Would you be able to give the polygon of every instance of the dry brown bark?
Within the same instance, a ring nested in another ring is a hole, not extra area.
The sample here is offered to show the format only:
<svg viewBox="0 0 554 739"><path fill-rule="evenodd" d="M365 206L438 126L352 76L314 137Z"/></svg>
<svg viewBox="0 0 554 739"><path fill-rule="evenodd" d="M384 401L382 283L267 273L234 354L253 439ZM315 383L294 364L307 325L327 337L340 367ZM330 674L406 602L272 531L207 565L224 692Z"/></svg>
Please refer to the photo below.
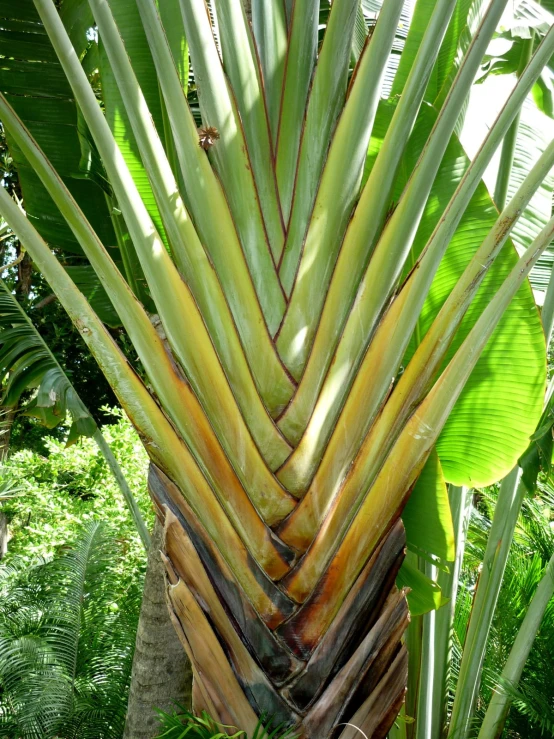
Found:
<svg viewBox="0 0 554 739"><path fill-rule="evenodd" d="M179 490L163 472L152 464L149 477L150 490L164 527L163 550L168 582L167 597L172 620L193 666L195 685L193 700L196 712L205 709L218 721L251 732L260 716L265 714L296 728L303 739L355 738L357 726L369 737L384 737L392 725L404 698L407 675L407 654L402 639L409 617L405 594L395 587L395 577L404 556L405 536L402 522L398 519L368 559L329 628L321 631L315 644L311 636L302 637L303 614L307 608L293 602L281 591L279 606L282 616L270 623L256 612ZM268 577L260 571L260 581Z"/></svg>

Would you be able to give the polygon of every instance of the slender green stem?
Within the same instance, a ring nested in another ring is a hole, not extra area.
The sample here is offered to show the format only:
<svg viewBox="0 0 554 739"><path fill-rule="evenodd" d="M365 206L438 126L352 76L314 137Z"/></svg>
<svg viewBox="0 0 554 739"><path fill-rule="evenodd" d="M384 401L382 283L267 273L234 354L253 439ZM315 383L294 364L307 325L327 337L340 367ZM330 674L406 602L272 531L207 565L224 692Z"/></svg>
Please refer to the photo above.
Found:
<svg viewBox="0 0 554 739"><path fill-rule="evenodd" d="M517 138L521 114L520 110L514 119L505 137L503 142L499 166L495 187L494 196L494 200L500 212L504 207L507 199L509 185L514 159ZM530 60L532 54L534 39L534 34L532 33L531 38L524 41L521 52L520 61L517 73L518 79Z"/></svg>
<svg viewBox="0 0 554 739"><path fill-rule="evenodd" d="M521 478L521 469L516 466L502 482L494 513L482 567L474 598L470 621L465 642L448 735L453 739L465 739L471 727L475 704L481 680L481 671L491 624L500 590L512 539L526 489Z"/></svg>
<svg viewBox="0 0 554 739"><path fill-rule="evenodd" d="M98 446L116 481L127 504L140 537L147 552L150 545L150 535L137 503L130 488L123 472L117 460L105 438L98 427L92 436Z"/></svg>
<svg viewBox="0 0 554 739"><path fill-rule="evenodd" d="M189 285L205 320L226 373L233 380L236 397L244 399L244 406L255 408L261 405L232 314L217 276L200 240L179 192L176 180L155 127L110 9L105 0L90 0L90 4L129 117L149 178L178 269ZM266 371L265 364L258 361L269 346L256 331L248 312L239 309L235 298L232 303L235 308L235 315L254 369L254 374L264 392L264 399L269 406L278 381L277 376ZM278 400L282 405L289 397L286 391ZM262 417L266 411L259 407Z"/></svg>
<svg viewBox="0 0 554 739"><path fill-rule="evenodd" d="M435 622L435 650L433 692L430 712L431 716L431 739L438 739L442 736L446 720L446 712L448 680L451 667L452 651L452 636L458 584L464 553L471 506L471 496L469 488L449 485L449 498L455 532L456 550L455 562L451 565L448 572L443 570L439 571L437 581L444 596L449 601L437 611Z"/></svg>
<svg viewBox="0 0 554 739"><path fill-rule="evenodd" d="M495 691L489 705L477 739L497 739L501 735L511 702L510 691L503 689L503 684L515 689L519 681L546 609L554 592L554 555L553 555L537 588L529 606L501 675L500 684Z"/></svg>
<svg viewBox="0 0 554 739"><path fill-rule="evenodd" d="M505 137L502 145L499 168L495 185L494 198L495 203L498 209L502 210L506 202L515 153L516 143L520 120L521 112L518 112Z"/></svg>
<svg viewBox="0 0 554 739"><path fill-rule="evenodd" d="M436 642L436 626L437 610L432 610L422 616L421 645L421 656L418 701L416 714L415 733L415 739L431 739L433 726L432 703L435 678L435 668L436 658L435 654ZM420 567L426 576L433 581L437 581L437 567L427 562L420 562Z"/></svg>
<svg viewBox="0 0 554 739"><path fill-rule="evenodd" d="M413 616L406 632L406 645L409 657L408 668L408 681L405 706L405 715L410 718L410 723L405 725L405 734L407 739L413 739L415 731L415 720L417 716L418 706L418 697L420 689L422 654L423 624L423 616ZM407 552L406 560L417 566L418 562L417 556L411 552Z"/></svg>
<svg viewBox="0 0 554 739"><path fill-rule="evenodd" d="M547 350L550 344L554 323L554 265L551 271L547 288L541 313L541 318L545 335Z"/></svg>
<svg viewBox="0 0 554 739"><path fill-rule="evenodd" d="M447 683L451 657L451 640L458 581L464 551L471 499L468 488L449 485L449 498L454 526L456 545L456 556L448 571L441 570L427 562L422 563L426 575L440 585L443 596L448 602L439 609L426 614L422 618L422 627L418 630L421 641L419 648L421 653L419 682L418 705L416 714L415 735L416 739L440 739L446 718Z"/></svg>

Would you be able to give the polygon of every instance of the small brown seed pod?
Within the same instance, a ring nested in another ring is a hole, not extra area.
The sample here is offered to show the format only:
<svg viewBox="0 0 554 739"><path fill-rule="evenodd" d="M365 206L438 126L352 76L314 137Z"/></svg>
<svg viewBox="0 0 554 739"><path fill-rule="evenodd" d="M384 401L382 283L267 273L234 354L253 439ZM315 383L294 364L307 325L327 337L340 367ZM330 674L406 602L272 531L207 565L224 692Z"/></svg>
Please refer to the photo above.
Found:
<svg viewBox="0 0 554 739"><path fill-rule="evenodd" d="M215 141L219 139L220 135L218 131L214 126L208 126L198 129L199 139L199 144L202 149L207 150L214 145Z"/></svg>

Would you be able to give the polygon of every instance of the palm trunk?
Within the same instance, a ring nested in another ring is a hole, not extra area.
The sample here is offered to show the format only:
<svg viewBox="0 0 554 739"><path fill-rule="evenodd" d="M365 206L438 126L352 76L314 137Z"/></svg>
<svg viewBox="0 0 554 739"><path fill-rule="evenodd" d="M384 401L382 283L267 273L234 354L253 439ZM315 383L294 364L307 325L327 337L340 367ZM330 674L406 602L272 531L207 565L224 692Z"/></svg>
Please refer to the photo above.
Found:
<svg viewBox="0 0 554 739"><path fill-rule="evenodd" d="M194 711L205 709L218 721L251 731L264 713L288 725L296 725L305 739L321 739L330 736L335 726L350 722L371 737L384 737L392 725L404 698L408 655L401 639L409 618L405 595L395 587L395 577L404 556L405 537L402 524L398 519L370 558L345 599L330 627L315 646L305 627L312 624L313 601L308 600L304 606L295 604L268 581L263 585L274 594L275 616L264 620L253 608L177 487L157 467L151 466L150 489L158 508L164 511L164 549L169 582L168 599L171 617L185 649L194 665L195 682ZM340 737L350 737L352 728L347 726Z"/></svg>
<svg viewBox="0 0 554 739"><path fill-rule="evenodd" d="M177 703L189 706L191 691L191 675L190 664L176 636L168 615L165 594L163 566L160 554L162 528L158 519L155 524L150 548L144 585L144 592L137 634L124 739L150 739L158 735L160 727L155 708L171 711Z"/></svg>

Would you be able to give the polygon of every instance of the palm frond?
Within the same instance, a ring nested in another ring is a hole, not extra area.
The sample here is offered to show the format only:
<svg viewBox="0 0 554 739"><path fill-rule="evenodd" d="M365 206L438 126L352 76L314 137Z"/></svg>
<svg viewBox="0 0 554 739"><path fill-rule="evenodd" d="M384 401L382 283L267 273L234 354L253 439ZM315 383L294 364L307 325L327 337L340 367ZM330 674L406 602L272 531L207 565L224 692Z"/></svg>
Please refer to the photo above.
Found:
<svg viewBox="0 0 554 739"><path fill-rule="evenodd" d="M29 568L13 565L0 568L0 727L6 730L10 727L25 739L44 738L59 736L115 739L121 735L125 713L125 703L120 696L128 689L138 609L132 609L130 601L113 610L109 605L121 599L121 586L114 562L119 553L113 542L113 532L107 524L95 522L84 526L74 543L48 561L38 562ZM137 607L140 594L136 588L129 595Z"/></svg>
<svg viewBox="0 0 554 739"><path fill-rule="evenodd" d="M546 610L541 627L530 654L518 688L505 684L499 685L499 677L529 604L554 549L554 536L551 523L552 492L548 486L543 494L524 499L508 560L485 656L483 682L478 700L477 716L473 726L476 734L493 690L506 690L513 699L512 709L509 714L506 726L507 735L533 736L535 731L545 732L544 736L550 736L549 717L554 708L551 697L554 693L554 688L550 642L554 637L554 601ZM493 488L480 492L477 508L473 509L456 609L455 631L458 636L458 646L454 651L460 655L471 612L473 590L484 554L497 493ZM451 696L455 693L457 676L455 668L450 689ZM537 720L541 712L545 722ZM454 659L454 669L457 665L459 657Z"/></svg>
<svg viewBox="0 0 554 739"><path fill-rule="evenodd" d="M0 373L6 377L4 395L2 401L5 405L14 406L18 404L24 392L30 389L35 390L35 396L25 407L24 412L30 415L36 415L50 427L54 426L64 421L69 411L73 423L69 439L74 439L79 435L91 436L96 429L96 424L54 356L17 301L4 282L0 280Z"/></svg>

